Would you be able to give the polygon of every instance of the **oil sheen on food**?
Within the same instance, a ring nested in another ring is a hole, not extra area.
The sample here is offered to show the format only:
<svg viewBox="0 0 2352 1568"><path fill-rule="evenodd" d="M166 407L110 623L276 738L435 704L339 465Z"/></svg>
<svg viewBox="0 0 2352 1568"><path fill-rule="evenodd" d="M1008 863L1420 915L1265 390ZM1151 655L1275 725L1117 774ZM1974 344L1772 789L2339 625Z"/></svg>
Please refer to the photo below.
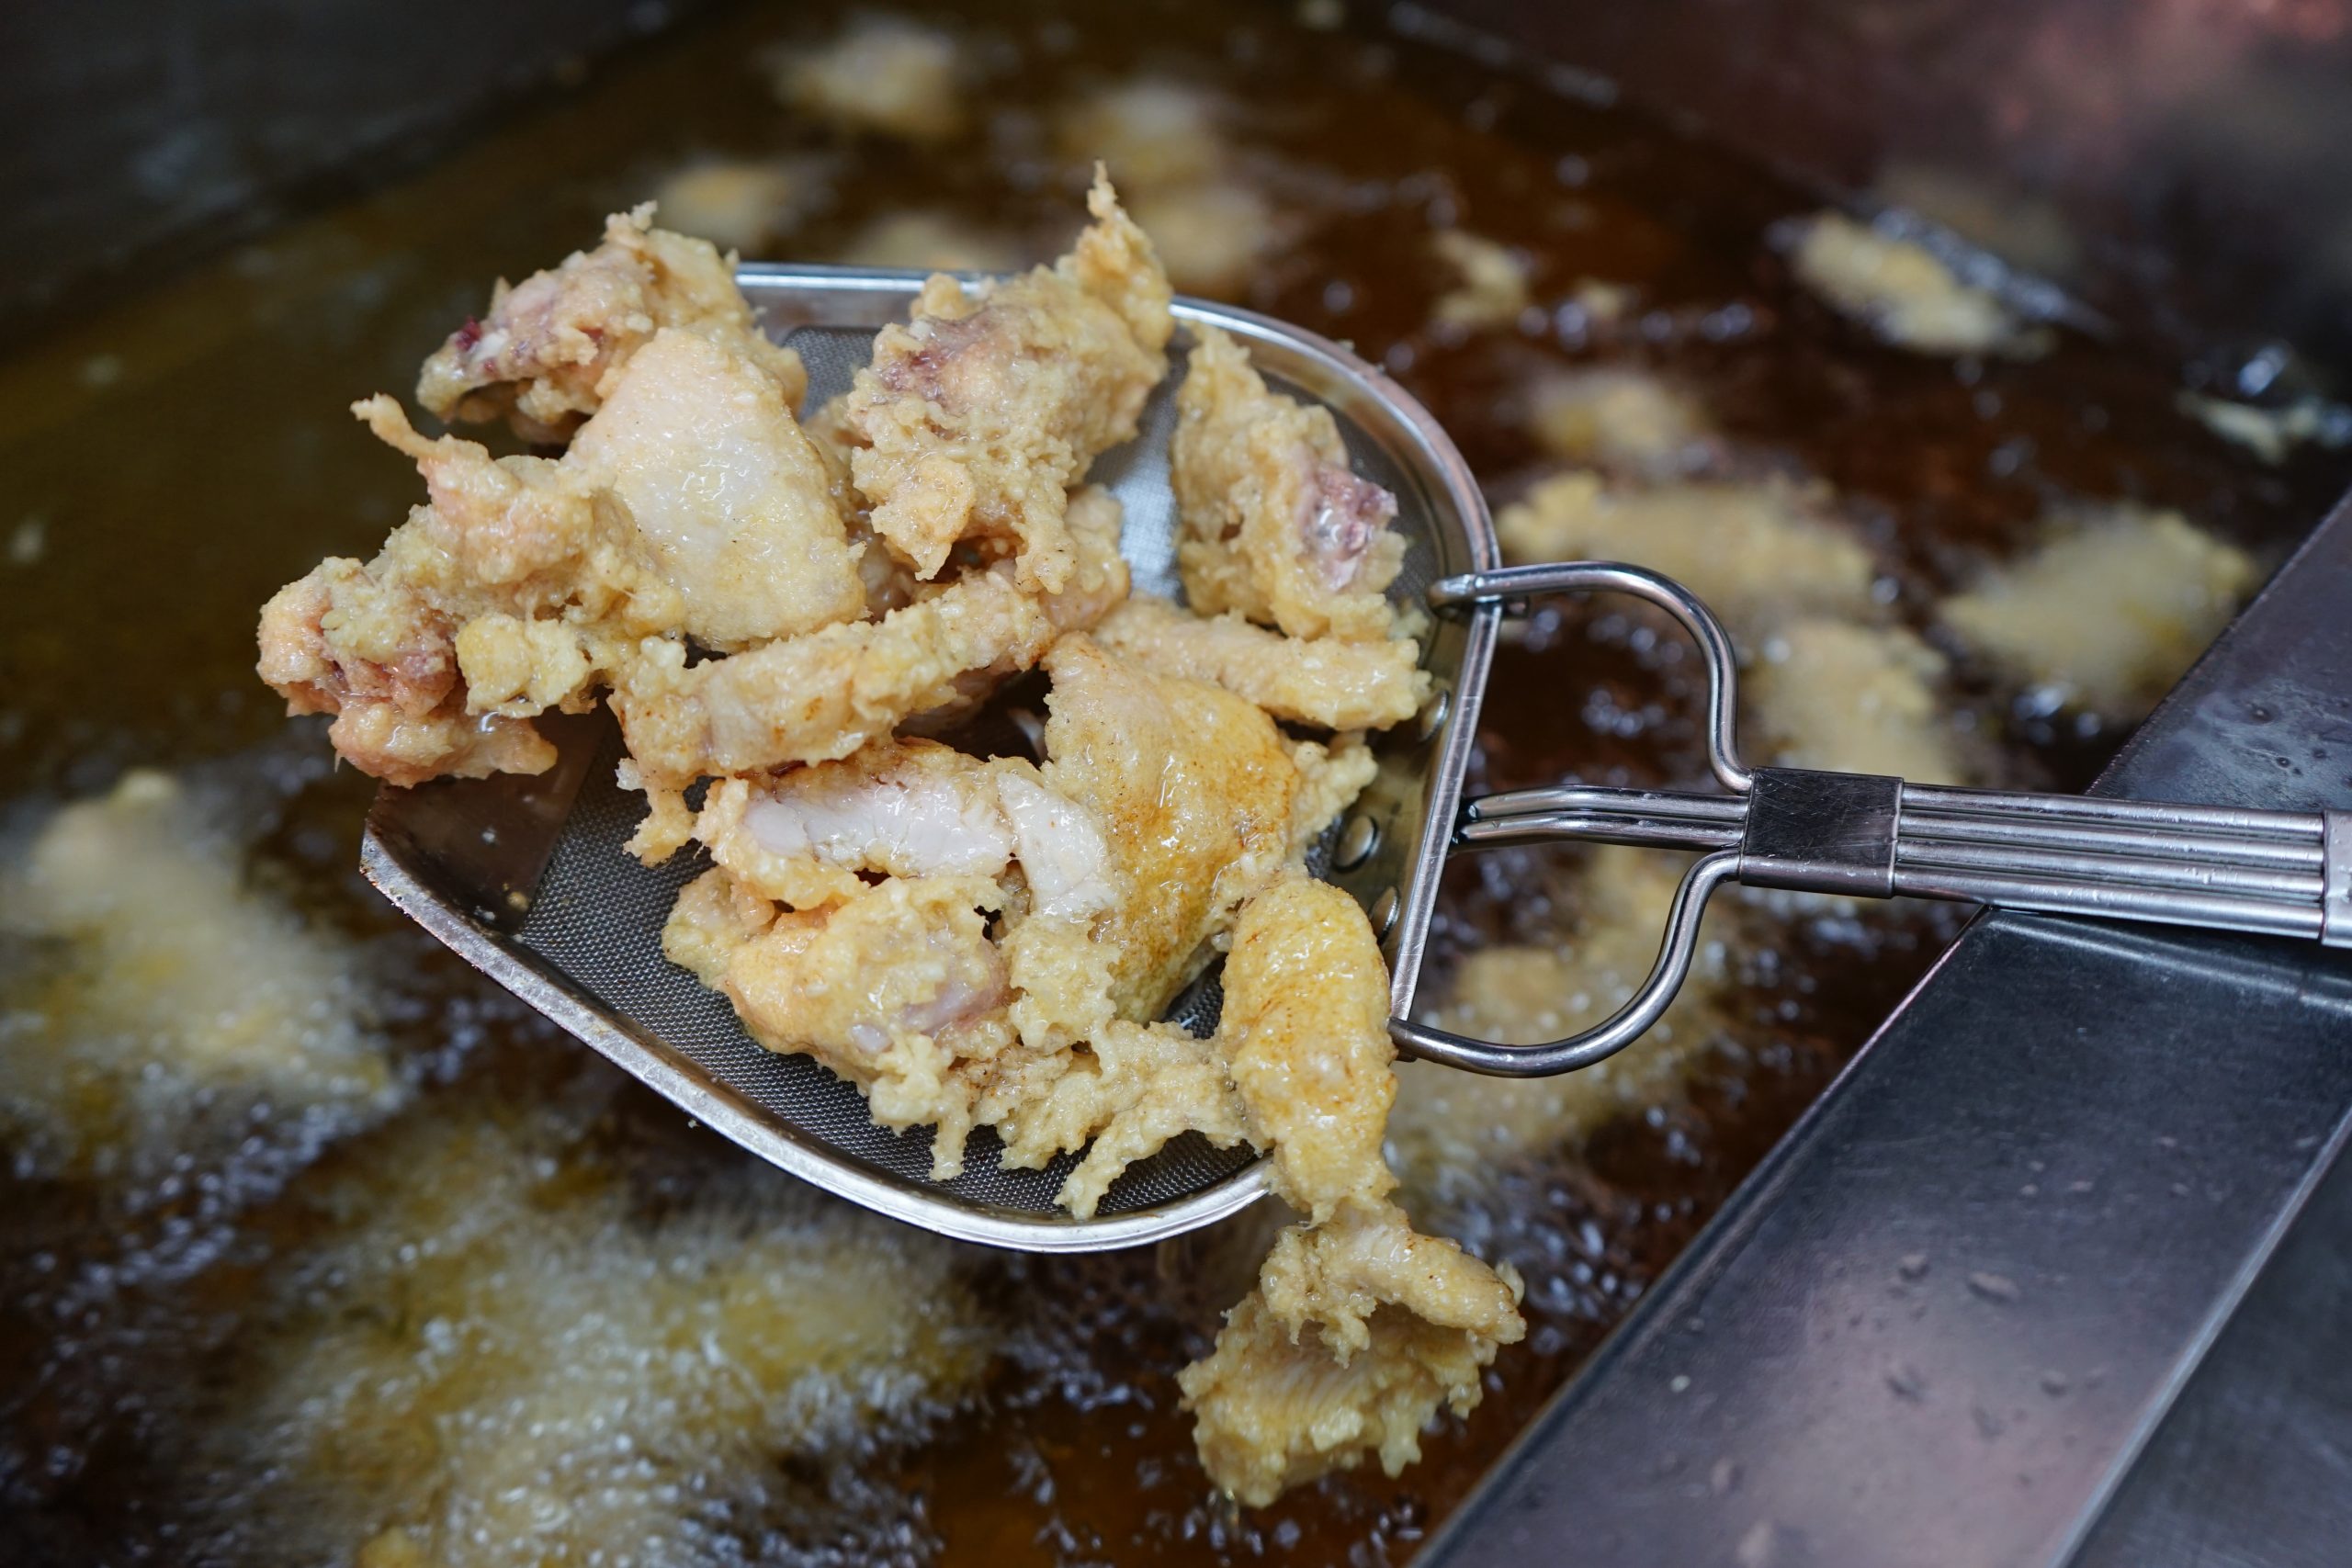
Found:
<svg viewBox="0 0 2352 1568"><path fill-rule="evenodd" d="M1147 1254L1022 1260L923 1237L808 1192L699 1131L400 925L353 869L368 780L327 767L317 718L289 723L251 675L250 608L326 554L367 555L413 500L413 473L342 413L352 399L408 379L496 275L517 278L592 238L607 212L658 197L663 222L757 255L992 268L1049 258L1069 243L1091 161L1102 158L1182 288L1246 303L1354 344L1431 405L1487 486L1509 552L1626 555L1685 575L1725 614L1749 667L1751 748L1791 761L2017 785L2078 786L2346 480L2324 442L2233 443L2165 360L2051 322L1904 237L1819 219L1825 200L1631 109L1504 73L1340 6L933 9L738 6L608 64L437 166L31 345L0 371L0 1119L9 1156L0 1239L0 1552L13 1562L560 1562L1403 1561L1663 1268L1951 936L1950 913L1729 897L1710 917L1701 972L1655 1036L1596 1074L1510 1086L1408 1066L1389 1139L1414 1218L1524 1277L1529 1337L1498 1355L1475 1413L1439 1420L1398 1479L1368 1465L1246 1511L1212 1495L1174 1381L1208 1346L1272 1238L1253 1218ZM1552 1036L1611 1005L1646 964L1672 863L1618 852L1486 856L1452 874L1425 1005L1502 1039ZM1511 637L1487 703L1476 784L1698 782L1692 661L1668 629L1635 613L1553 605Z"/></svg>

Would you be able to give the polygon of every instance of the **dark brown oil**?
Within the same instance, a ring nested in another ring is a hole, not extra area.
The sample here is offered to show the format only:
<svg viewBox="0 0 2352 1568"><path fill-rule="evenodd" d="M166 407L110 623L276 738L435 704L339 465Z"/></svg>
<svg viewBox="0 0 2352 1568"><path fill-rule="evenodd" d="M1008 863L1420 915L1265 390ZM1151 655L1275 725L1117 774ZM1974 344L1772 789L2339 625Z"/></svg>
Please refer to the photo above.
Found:
<svg viewBox="0 0 2352 1568"><path fill-rule="evenodd" d="M1306 31L1276 8L1138 2L1108 7L978 6L940 14L990 72L987 130L934 151L831 140L776 108L752 62L768 45L827 32L838 7L739 6L648 49L420 179L310 222L31 349L0 372L0 538L35 527L40 558L0 567L0 801L86 794L134 761L184 767L276 746L275 787L254 792L256 872L386 953L402 1008L390 1033L427 1070L414 1116L469 1096L521 1104L606 1072L397 924L351 868L368 781L291 761L322 750L251 676L254 608L323 553L366 554L416 495L414 477L343 414L352 398L408 386L419 358L481 302L488 280L551 262L687 156L801 150L830 159L829 195L779 253L821 259L874 214L937 206L1050 254L1071 226L1081 168L1053 154L1038 115L1080 87L1147 71L1215 86L1231 103L1230 138L1303 227L1243 301L1357 344L1430 404L1500 500L1543 468L1517 417L1532 376L1600 362L1658 368L1696 388L1745 460L1822 476L1871 538L1909 617L1984 557L2012 548L2053 501L2126 498L2177 508L2275 561L2344 484L2346 462L2309 452L2266 469L2179 415L2171 367L2072 333L2042 361L1957 363L1884 349L1792 288L1766 231L1822 199L1635 110L1558 95L1522 74L1376 29ZM1747 962L1727 1046L1682 1103L1603 1131L1577 1154L1504 1171L1454 1218L1471 1247L1527 1274L1531 1338L1500 1356L1476 1413L1442 1425L1401 1479L1356 1472L1241 1515L1210 1496L1173 1384L1244 1278L1182 1249L1071 1261L973 1258L996 1308L1021 1328L979 1394L922 1437L858 1460L862 1526L791 1509L824 1484L785 1466L777 1517L746 1528L747 1554L786 1560L806 1550L975 1562L1400 1562L1460 1502L1500 1449L1630 1307L1921 972L1953 928L1950 916L1893 914L1851 929L1794 925L1770 960ZM0 1216L0 1559L18 1562L271 1561L266 1544L199 1524L188 1500L220 1489L187 1454L258 1336L268 1281L322 1223L303 1198L321 1172L288 1170L238 1194L131 1190L67 1177L9 1177ZM1554 612L1503 654L1487 705L1483 783L1692 776L1688 669L1642 650L1622 620ZM1453 222L1532 255L1537 313L1521 325L1451 339L1425 324L1446 279L1427 238ZM2095 727L2011 713L1992 679L1962 665L1960 694L2015 783L2079 787L2120 737ZM1501 855L1453 874L1437 962L1479 942L1545 934L1543 866ZM619 1089L597 1137L602 1156L653 1171L684 1159L747 1182L764 1177L640 1090ZM1584 277L1637 288L1638 310L1613 328L1578 328L1551 310ZM1623 735L1588 720L1596 690L1661 715ZM365 1163L366 1137L322 1156L329 1171Z"/></svg>

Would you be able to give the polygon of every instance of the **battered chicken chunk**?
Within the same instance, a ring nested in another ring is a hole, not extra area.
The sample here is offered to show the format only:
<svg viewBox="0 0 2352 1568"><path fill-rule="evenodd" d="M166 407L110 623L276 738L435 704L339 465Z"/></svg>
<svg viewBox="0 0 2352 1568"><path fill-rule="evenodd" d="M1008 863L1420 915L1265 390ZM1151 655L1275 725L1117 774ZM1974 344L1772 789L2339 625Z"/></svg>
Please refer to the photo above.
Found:
<svg viewBox="0 0 2352 1568"><path fill-rule="evenodd" d="M763 337L733 279L730 261L707 242L652 228L650 203L608 219L604 243L512 288L502 281L493 291L486 318L468 321L425 362L417 387L418 402L443 419L481 421L505 416L527 440L559 441L600 407L615 374L663 326L687 329L737 349L773 378L786 404L796 409L806 393L806 373L797 355Z"/></svg>
<svg viewBox="0 0 2352 1568"><path fill-rule="evenodd" d="M526 719L546 708L582 709L600 687L662 646L683 660L686 637L720 649L808 631L865 613L867 592L819 451L797 428L773 377L737 344L663 328L605 382L606 403L560 461L523 456L494 460L474 442L421 437L391 399L379 396L355 407L382 439L417 462L430 494L371 563L333 558L273 599L262 615L260 673L300 712L336 713L332 739L342 756L387 782L413 784L437 775L542 771L553 759Z"/></svg>
<svg viewBox="0 0 2352 1568"><path fill-rule="evenodd" d="M1396 509L1393 496L1354 474L1330 412L1272 392L1227 333L1204 328L1179 394L1179 424L1170 445L1171 480L1185 530L1178 557L1188 600L1195 613L1211 615L1230 610L1294 637L1376 640L1396 634L1396 613L1383 595L1401 567L1405 541L1387 526Z"/></svg>
<svg viewBox="0 0 2352 1568"><path fill-rule="evenodd" d="M876 338L872 366L858 373L842 417L860 443L851 457L856 486L873 503L873 528L924 579L938 573L956 542L968 537L1017 541L1021 586L1060 592L1078 568L1078 550L1064 526L1065 493L1099 453L1133 436L1145 399L1166 372L1165 345L1172 328L1169 286L1147 238L1122 211L1107 181L1099 176L1088 203L1095 220L1057 265L970 288L942 274L926 284L908 326L886 328Z"/></svg>
<svg viewBox="0 0 2352 1568"><path fill-rule="evenodd" d="M1158 671L1216 684L1283 720L1341 730L1386 728L1414 715L1430 691L1430 677L1418 666L1418 648L1411 639L1354 641L1333 637L1289 637L1256 626L1232 612L1210 619L1193 615L1162 600L1138 597L1110 615L1095 631L1097 642Z"/></svg>
<svg viewBox="0 0 2352 1568"><path fill-rule="evenodd" d="M1309 1219L1284 1231L1262 1269L1259 1287L1230 1313L1212 1355L1180 1375L1186 1401L1197 1415L1196 1443L1210 1477L1247 1504L1263 1505L1290 1486L1376 1453L1392 1475L1419 1455L1419 1433L1442 1402L1463 1413L1479 1402L1479 1374L1501 1345L1523 1337L1516 1274L1490 1269L1447 1241L1418 1235L1388 1194L1396 1184L1380 1147L1394 1089L1386 975L1371 926L1351 897L1327 885L1295 876L1261 894L1241 916L1226 971L1226 1011L1218 1032L1256 1143L1272 1148L1278 1192Z"/></svg>
<svg viewBox="0 0 2352 1568"><path fill-rule="evenodd" d="M1069 533L1076 558L1063 591L1042 595L1022 590L1010 559L924 589L922 596L875 621L848 623L689 667L680 643L650 643L616 682L613 698L640 784L654 794L655 817L635 847L657 858L684 840L687 821L672 797L702 775L745 773L793 762L840 759L920 713L967 697L968 678L1001 676L1031 668L1065 632L1091 626L1126 595L1129 572L1117 552L1118 507L1106 492L1089 490L1069 502Z"/></svg>
<svg viewBox="0 0 2352 1568"><path fill-rule="evenodd" d="M381 438L417 461L430 492L370 563L334 558L274 596L261 615L259 673L288 700L289 712L337 714L330 735L339 753L368 773L404 785L439 775L542 771L554 758L525 716L550 706L576 706L633 639L659 635L684 618L685 596L665 581L627 513L574 467L526 456L493 460L481 446L452 437L428 441L415 433L392 400L378 396L354 407Z"/></svg>

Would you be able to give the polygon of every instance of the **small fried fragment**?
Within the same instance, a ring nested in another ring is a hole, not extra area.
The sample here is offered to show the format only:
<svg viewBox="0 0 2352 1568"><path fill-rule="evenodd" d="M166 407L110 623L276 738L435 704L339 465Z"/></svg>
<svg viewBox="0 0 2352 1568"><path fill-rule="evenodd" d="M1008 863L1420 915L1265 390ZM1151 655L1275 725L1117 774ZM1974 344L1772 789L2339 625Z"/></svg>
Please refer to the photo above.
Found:
<svg viewBox="0 0 2352 1568"><path fill-rule="evenodd" d="M898 17L880 16L859 18L826 46L781 59L773 75L775 94L786 105L845 132L881 134L922 145L951 138L966 124L967 113L956 44L947 34Z"/></svg>
<svg viewBox="0 0 2352 1568"><path fill-rule="evenodd" d="M2047 353L2052 340L2048 329L2026 325L1994 292L1962 283L1942 259L1915 241L1899 238L1833 211L1809 219L1799 231L1791 260L1798 278L1842 313L1863 323L1886 344L1924 355L1999 354L2022 360Z"/></svg>

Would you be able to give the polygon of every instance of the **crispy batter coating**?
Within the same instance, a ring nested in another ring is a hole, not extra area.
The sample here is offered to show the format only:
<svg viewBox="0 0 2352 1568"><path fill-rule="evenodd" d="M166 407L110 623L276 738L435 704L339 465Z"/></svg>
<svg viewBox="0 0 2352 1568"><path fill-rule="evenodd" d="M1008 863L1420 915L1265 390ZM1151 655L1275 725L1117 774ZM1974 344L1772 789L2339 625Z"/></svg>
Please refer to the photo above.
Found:
<svg viewBox="0 0 2352 1568"><path fill-rule="evenodd" d="M1108 616L1093 632L1098 642L1159 672L1213 683L1257 705L1277 719L1336 729L1383 728L1413 716L1429 694L1430 677L1418 666L1418 646L1410 639L1350 640L1333 637L1291 637L1253 625L1235 612L1204 619L1162 600L1138 596Z"/></svg>
<svg viewBox="0 0 2352 1568"><path fill-rule="evenodd" d="M797 423L773 378L738 345L665 327L632 357L594 418L581 429L564 460L594 475L628 511L662 575L685 596L684 634L710 649L730 651L856 617L866 606L860 555L846 536L824 458Z"/></svg>
<svg viewBox="0 0 2352 1568"><path fill-rule="evenodd" d="M690 667L678 643L649 643L616 682L613 698L642 785L671 795L704 775L744 773L793 762L839 759L923 711L967 695L958 682L973 675L1001 676L1031 668L1065 632L1091 625L1125 596L1129 573L1117 553L1118 508L1105 492L1088 490L1069 502L1069 531L1078 557L1063 592L1045 596L1022 590L1010 561L959 577L876 621L849 623ZM683 840L687 825L656 800L658 817L634 848L657 859Z"/></svg>
<svg viewBox="0 0 2352 1568"><path fill-rule="evenodd" d="M1078 550L1064 525L1065 494L1099 453L1133 436L1146 397L1166 372L1164 346L1171 330L1169 287L1148 240L1120 209L1107 181L1099 176L1089 200L1095 221L1056 265L969 289L943 274L926 284L909 325L886 328L876 338L872 366L858 373L842 416L861 442L851 457L855 483L873 504L873 528L923 579L936 575L959 539L1017 540L1021 586L1060 592L1078 569Z"/></svg>
<svg viewBox="0 0 2352 1568"><path fill-rule="evenodd" d="M559 441L597 409L628 360L662 327L684 328L736 349L773 378L786 406L797 408L807 391L805 371L797 355L765 339L733 282L731 261L705 241L652 228L653 205L649 203L608 219L603 243L516 285L498 284L484 319L468 321L424 363L417 388L418 402L443 420L481 421L505 417L526 440Z"/></svg>
<svg viewBox="0 0 2352 1568"><path fill-rule="evenodd" d="M1524 1333L1515 1273L1491 1269L1447 1241L1418 1235L1386 1194L1396 1185L1380 1148L1396 1084L1387 1021L1388 985L1375 938L1360 908L1336 887L1295 876L1261 894L1241 916L1226 971L1226 1009L1219 1033L1255 1144L1273 1149L1277 1190L1310 1219L1283 1232L1251 1292L1229 1315L1211 1356L1179 1376L1187 1403L1197 1414L1196 1444L1212 1480L1250 1505L1263 1505L1290 1486L1376 1453L1390 1474L1419 1456L1418 1434L1442 1402L1463 1413L1479 1402L1479 1371Z"/></svg>
<svg viewBox="0 0 2352 1568"><path fill-rule="evenodd" d="M542 771L554 757L526 719L553 706L575 711L654 647L683 658L685 637L721 649L814 629L864 614L868 592L818 448L799 433L772 376L731 342L663 329L605 383L606 402L560 461L526 457L495 459L471 441L419 436L395 401L380 395L355 406L380 438L417 461L430 495L369 564L334 558L274 597L262 615L260 673L299 711L337 714L331 736L340 754L374 776L410 785L438 775Z"/></svg>
<svg viewBox="0 0 2352 1568"><path fill-rule="evenodd" d="M656 636L685 616L685 597L664 580L627 513L574 467L525 456L493 460L481 446L451 436L429 441L415 433L396 403L381 395L354 406L382 440L417 460L431 494L369 563L333 558L273 597L261 615L259 673L288 700L289 712L337 714L330 735L339 753L366 773L410 785L437 775L542 771L554 757L526 719L549 706L575 707L635 638Z"/></svg>
<svg viewBox="0 0 2352 1568"><path fill-rule="evenodd" d="M1913 633L1897 626L1874 626L1830 617L1804 617L1790 623L1767 638L1742 688L1778 764L1894 775L1919 784L1958 784L1969 782L1970 767L1960 738L1937 694L1949 661Z"/></svg>
<svg viewBox="0 0 2352 1568"><path fill-rule="evenodd" d="M1201 615L1231 610L1295 637L1379 640L1396 634L1396 614L1383 595L1402 565L1405 540L1387 526L1396 509L1393 496L1354 474L1330 413L1270 391L1235 340L1215 328L1203 329L1179 394L1179 425L1170 444L1171 481L1184 525L1178 558L1189 604Z"/></svg>
<svg viewBox="0 0 2352 1568"><path fill-rule="evenodd" d="M1265 1265L1261 1285L1229 1314L1212 1355L1179 1374L1184 1398L1196 1417L1195 1443L1210 1477L1246 1505L1265 1506L1291 1487L1374 1455L1391 1476L1419 1457L1419 1435L1441 1404L1465 1414L1481 1399L1480 1374L1502 1344L1515 1343L1525 1331L1516 1305L1522 1288L1510 1267L1492 1270L1449 1241L1415 1235L1394 1204L1349 1205L1329 1227L1286 1230Z"/></svg>
<svg viewBox="0 0 2352 1568"><path fill-rule="evenodd" d="M752 1036L772 1050L809 1054L865 1091L876 1122L893 1128L936 1125L933 1174L943 1180L959 1172L982 1078L975 1070L1009 1044L1004 962L989 937L983 910L996 907L1002 896L992 878L965 875L891 877L823 909L782 913L756 927L757 904L745 900L725 868L716 868L689 886L664 929L664 952L726 992Z"/></svg>
<svg viewBox="0 0 2352 1568"><path fill-rule="evenodd" d="M1060 642L1045 662L1054 682L1046 728L1047 784L1097 815L1129 897L1099 921L1095 936L1113 950L1111 994L1119 1016L1136 1021L1154 1019L1207 962L1209 942L1227 929L1243 902L1272 880L1294 854L1293 808L1302 778L1274 725L1255 707L1211 686L1155 674L1104 651L1085 637Z"/></svg>

